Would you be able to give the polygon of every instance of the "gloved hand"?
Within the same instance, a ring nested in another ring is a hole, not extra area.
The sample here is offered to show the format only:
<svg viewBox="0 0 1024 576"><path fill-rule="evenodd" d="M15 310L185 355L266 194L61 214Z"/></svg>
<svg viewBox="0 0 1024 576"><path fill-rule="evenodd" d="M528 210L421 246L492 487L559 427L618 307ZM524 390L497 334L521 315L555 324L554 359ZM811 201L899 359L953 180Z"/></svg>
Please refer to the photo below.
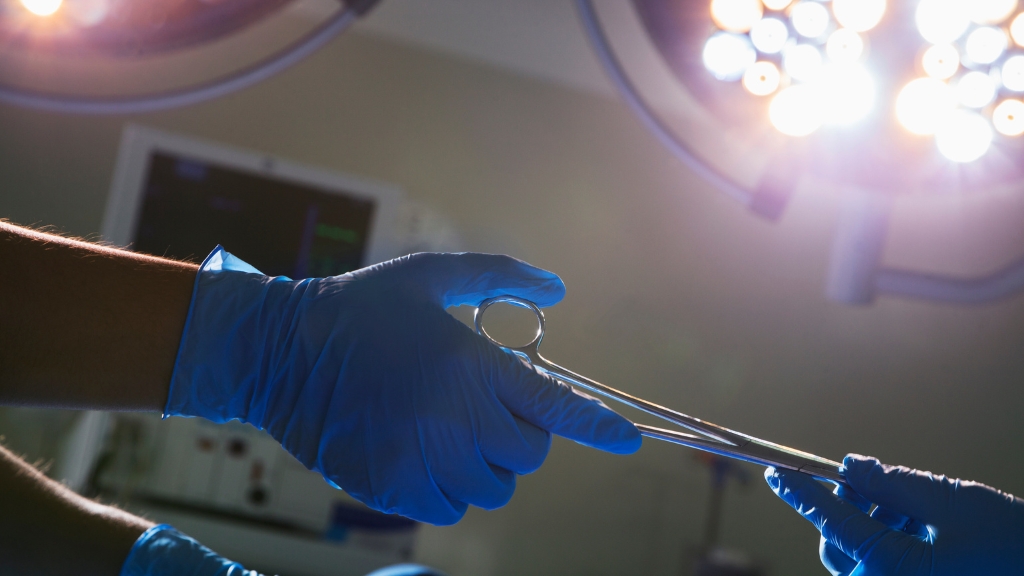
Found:
<svg viewBox="0 0 1024 576"><path fill-rule="evenodd" d="M172 379L165 415L202 416L218 423L237 418L267 431L301 462L372 508L439 525L457 523L470 504L490 510L505 505L513 494L517 475L532 472L541 465L550 446L550 432L614 453L634 453L642 441L634 425L597 401L574 392L572 388L540 374L518 358L489 343L444 311L449 305L476 304L489 297L508 293L550 307L565 295L559 277L506 256L475 254L415 254L340 276L296 281L267 277L218 247L201 266Z"/></svg>
<svg viewBox="0 0 1024 576"><path fill-rule="evenodd" d="M1021 574L1024 569L1024 501L979 483L953 479L903 467L885 466L876 459L850 454L844 461L847 482L852 490L840 487L835 494L807 475L768 467L764 476L774 492L811 522L821 532L820 557L833 576L961 576L974 574L989 576ZM871 502L878 505L869 515Z"/></svg>

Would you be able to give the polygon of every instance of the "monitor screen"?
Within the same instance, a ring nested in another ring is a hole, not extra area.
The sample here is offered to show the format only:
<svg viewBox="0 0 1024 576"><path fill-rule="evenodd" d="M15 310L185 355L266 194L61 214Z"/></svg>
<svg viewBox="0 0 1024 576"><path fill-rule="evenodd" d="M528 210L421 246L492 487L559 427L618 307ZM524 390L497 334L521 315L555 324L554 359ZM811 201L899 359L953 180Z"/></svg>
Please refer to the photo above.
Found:
<svg viewBox="0 0 1024 576"><path fill-rule="evenodd" d="M339 190L329 190L155 150L150 157L144 181L144 191L132 245L133 250L154 255L199 261L218 244L265 273L300 278L341 274L365 265L368 240L376 206L374 201Z"/></svg>

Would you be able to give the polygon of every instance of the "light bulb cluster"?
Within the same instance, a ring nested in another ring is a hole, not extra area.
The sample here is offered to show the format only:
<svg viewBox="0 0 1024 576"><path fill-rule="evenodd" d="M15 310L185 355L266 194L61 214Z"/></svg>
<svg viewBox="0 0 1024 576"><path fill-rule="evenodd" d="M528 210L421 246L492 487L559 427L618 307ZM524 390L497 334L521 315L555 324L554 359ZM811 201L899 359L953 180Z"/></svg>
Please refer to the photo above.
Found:
<svg viewBox="0 0 1024 576"><path fill-rule="evenodd" d="M740 81L745 89L755 96L770 97L769 118L776 130L791 136L803 136L813 133L825 124L848 125L862 119L872 110L875 99L875 81L861 63L865 52L864 33L878 25L886 11L886 0L711 0L711 14L718 29L705 43L702 56L705 67L717 78L724 81Z"/></svg>
<svg viewBox="0 0 1024 576"><path fill-rule="evenodd" d="M897 96L896 111L899 122L910 132L924 136L933 136L940 152L949 159L958 162L971 162L980 158L989 150L997 133L1007 137L1017 137L1024 133L1024 70L1024 13L1018 13L1018 0L921 0L916 8L915 21L919 33L930 46L922 53L919 64L923 75L905 85Z"/></svg>

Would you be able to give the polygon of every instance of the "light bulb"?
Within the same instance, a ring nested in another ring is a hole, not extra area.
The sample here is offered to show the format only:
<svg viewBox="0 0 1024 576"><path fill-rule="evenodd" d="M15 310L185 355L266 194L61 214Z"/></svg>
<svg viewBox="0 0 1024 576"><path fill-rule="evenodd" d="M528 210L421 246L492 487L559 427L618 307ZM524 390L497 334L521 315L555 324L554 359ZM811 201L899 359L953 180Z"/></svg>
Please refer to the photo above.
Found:
<svg viewBox="0 0 1024 576"><path fill-rule="evenodd" d="M821 3L810 0L805 0L796 4L792 9L790 15L791 21L795 30L801 35L810 38L817 38L823 35L829 26L830 18L828 11Z"/></svg>
<svg viewBox="0 0 1024 576"><path fill-rule="evenodd" d="M922 0L918 6L915 14L915 18L918 29L923 38L929 42L935 44L951 43L961 37L970 25L970 16L968 11L967 0Z"/></svg>
<svg viewBox="0 0 1024 576"><path fill-rule="evenodd" d="M1010 27L1010 33L1013 40L1018 46L1024 46L1024 13L1021 13L1014 18Z"/></svg>
<svg viewBox="0 0 1024 576"><path fill-rule="evenodd" d="M914 134L921 135L929 135L935 133L940 123L955 109L957 104L954 92L945 82L931 78L920 78L912 81L905 86L898 95L896 102L896 114L899 121L907 130Z"/></svg>
<svg viewBox="0 0 1024 576"><path fill-rule="evenodd" d="M982 108L992 102L996 95L997 87L995 82L989 74L982 72L975 71L965 75L957 82L955 90L958 101L964 106L971 108Z"/></svg>
<svg viewBox="0 0 1024 576"><path fill-rule="evenodd" d="M747 68L756 61L756 52L746 36L720 31L707 40L702 54L704 66L719 80L732 81L740 79Z"/></svg>
<svg viewBox="0 0 1024 576"><path fill-rule="evenodd" d="M810 81L817 75L822 66L822 57L820 52L816 47L806 44L798 44L785 49L783 53L783 68L792 78L798 81Z"/></svg>
<svg viewBox="0 0 1024 576"><path fill-rule="evenodd" d="M985 154L991 145L993 137L992 129L988 121L979 114L963 110L956 110L949 115L946 120L941 123L935 134L936 142L940 152L948 159L960 163L967 163L975 161Z"/></svg>
<svg viewBox="0 0 1024 576"><path fill-rule="evenodd" d="M775 95L769 107L769 118L772 124L779 132L791 136L806 136L817 130L822 125L822 104L820 95L813 87L806 85L794 85L786 88Z"/></svg>
<svg viewBox="0 0 1024 576"><path fill-rule="evenodd" d="M940 44L933 46L926 50L922 58L922 63L925 73L930 77L944 80L953 77L959 69L960 65L959 53L953 44Z"/></svg>
<svg viewBox="0 0 1024 576"><path fill-rule="evenodd" d="M822 107L823 121L829 124L850 125L862 119L873 109L875 98L875 81L864 68L855 64L832 64L825 67L814 85L822 97Z"/></svg>
<svg viewBox="0 0 1024 576"><path fill-rule="evenodd" d="M759 20L751 29L749 34L752 42L756 49L765 54L775 54L779 52L784 48L789 36L788 28L785 23L778 19L769 17Z"/></svg>
<svg viewBox="0 0 1024 576"><path fill-rule="evenodd" d="M55 13L62 5L62 0L20 0L23 7L33 14L40 16L49 16Z"/></svg>
<svg viewBox="0 0 1024 576"><path fill-rule="evenodd" d="M1016 9L1018 4L1018 0L972 0L970 10L971 19L978 24L997 24L1003 21L1011 15Z"/></svg>
<svg viewBox="0 0 1024 576"><path fill-rule="evenodd" d="M831 34L826 44L826 51L829 57L833 62L842 63L849 63L857 61L863 53L864 47L864 42L859 34L847 28L840 28Z"/></svg>
<svg viewBox="0 0 1024 576"><path fill-rule="evenodd" d="M780 85L781 77L780 71L773 63L766 61L760 61L747 68L742 79L743 86L751 93L758 96L766 96L776 91Z"/></svg>
<svg viewBox="0 0 1024 576"><path fill-rule="evenodd" d="M766 8L770 10L779 11L783 10L789 6L792 2L792 0L763 0L763 3Z"/></svg>
<svg viewBox="0 0 1024 576"><path fill-rule="evenodd" d="M1018 136L1024 133L1024 102L1014 99L1009 99L1000 103L993 111L993 123L995 128L998 132L1007 136Z"/></svg>
<svg viewBox="0 0 1024 576"><path fill-rule="evenodd" d="M965 45L966 55L972 62L980 64L989 64L996 61L1006 49L1008 42L1005 34L1001 28L991 27L980 27L971 32L968 36Z"/></svg>
<svg viewBox="0 0 1024 576"><path fill-rule="evenodd" d="M1003 64L1001 72L1001 79L1003 86L1012 91L1019 92L1024 92L1024 56L1019 55L1008 58Z"/></svg>
<svg viewBox="0 0 1024 576"><path fill-rule="evenodd" d="M886 6L886 0L833 0L832 5L834 15L839 24L856 32L864 32L873 28L879 23L885 12Z"/></svg>
<svg viewBox="0 0 1024 576"><path fill-rule="evenodd" d="M763 7L760 0L712 0L711 5L712 18L719 27L727 31L738 32L747 32L763 16Z"/></svg>

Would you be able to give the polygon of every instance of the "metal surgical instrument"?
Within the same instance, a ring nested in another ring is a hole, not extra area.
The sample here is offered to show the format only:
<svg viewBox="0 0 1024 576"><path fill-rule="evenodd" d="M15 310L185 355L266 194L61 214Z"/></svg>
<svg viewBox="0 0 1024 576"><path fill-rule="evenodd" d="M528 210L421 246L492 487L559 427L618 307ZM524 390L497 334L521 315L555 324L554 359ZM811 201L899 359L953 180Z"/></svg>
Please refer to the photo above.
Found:
<svg viewBox="0 0 1024 576"><path fill-rule="evenodd" d="M476 332L500 347L510 351L528 361L539 371L566 383L617 401L668 421L700 435L639 424L635 424L641 435L744 461L802 472L822 481L845 484L844 467L840 463L734 431L687 415L617 390L552 363L540 355L539 347L545 333L545 319L542 311L534 302L513 296L497 296L483 301L476 309L474 319ZM486 309L497 303L505 303L528 309L533 312L538 322L538 328L532 342L520 347L507 346L490 336L482 326Z"/></svg>

